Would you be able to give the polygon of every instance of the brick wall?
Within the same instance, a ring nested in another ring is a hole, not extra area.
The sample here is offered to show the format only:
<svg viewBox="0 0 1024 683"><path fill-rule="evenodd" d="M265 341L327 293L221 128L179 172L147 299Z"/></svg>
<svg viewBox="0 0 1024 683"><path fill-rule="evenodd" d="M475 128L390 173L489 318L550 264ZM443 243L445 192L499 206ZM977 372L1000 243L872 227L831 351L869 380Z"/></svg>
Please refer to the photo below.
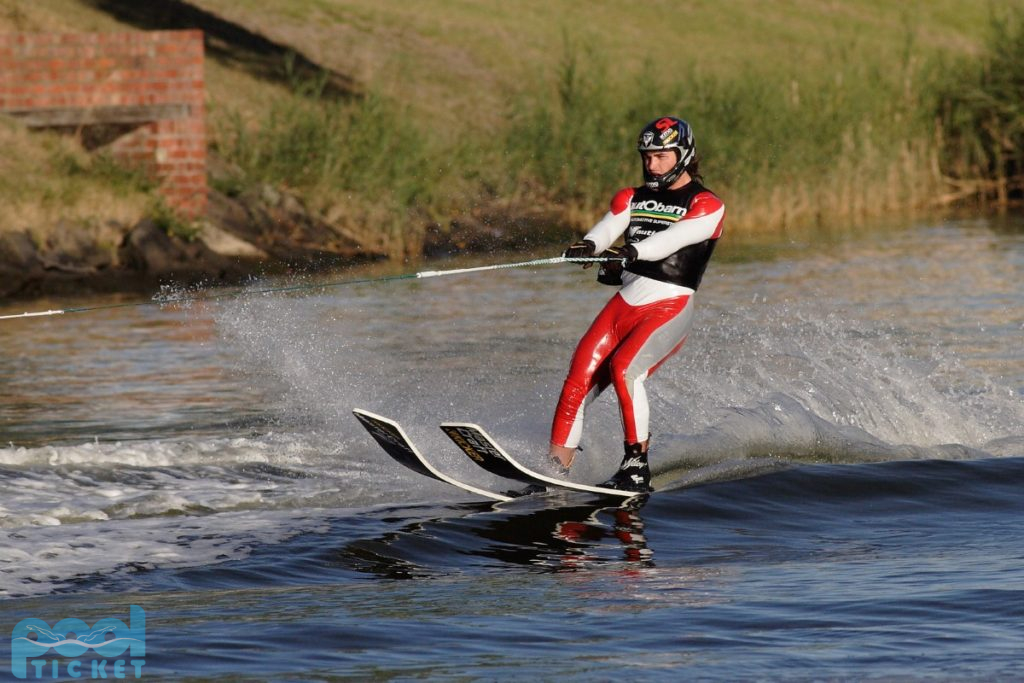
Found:
<svg viewBox="0 0 1024 683"><path fill-rule="evenodd" d="M34 127L120 125L132 131L108 145L114 155L146 169L160 181L160 189L170 205L193 218L205 212L207 200L203 58L203 36L200 30L80 34L0 34L0 110L16 116Z"/></svg>

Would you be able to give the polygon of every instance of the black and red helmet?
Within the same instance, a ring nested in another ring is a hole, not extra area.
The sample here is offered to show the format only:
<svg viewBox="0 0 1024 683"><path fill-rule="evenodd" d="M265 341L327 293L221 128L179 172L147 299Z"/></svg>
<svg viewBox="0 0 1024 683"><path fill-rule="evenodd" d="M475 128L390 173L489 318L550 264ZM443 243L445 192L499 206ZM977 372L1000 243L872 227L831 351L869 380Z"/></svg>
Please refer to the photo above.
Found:
<svg viewBox="0 0 1024 683"><path fill-rule="evenodd" d="M643 169L645 183L648 188L654 190L662 190L672 185L695 158L695 147L692 129L687 122L675 117L663 117L653 121L644 127L638 136L637 148L641 155L646 151L658 151L673 150L677 156L677 163L667 172L657 176L650 174L645 165Z"/></svg>

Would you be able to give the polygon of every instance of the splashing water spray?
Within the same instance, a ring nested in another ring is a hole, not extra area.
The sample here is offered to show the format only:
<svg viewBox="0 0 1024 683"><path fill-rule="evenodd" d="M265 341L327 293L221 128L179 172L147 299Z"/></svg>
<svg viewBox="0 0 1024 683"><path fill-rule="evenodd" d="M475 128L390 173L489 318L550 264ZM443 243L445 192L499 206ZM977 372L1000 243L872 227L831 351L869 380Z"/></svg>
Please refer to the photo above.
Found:
<svg viewBox="0 0 1024 683"><path fill-rule="evenodd" d="M361 284L375 283L466 274L505 269L567 263L599 263L624 260L620 258L582 257L559 257L457 269L434 271L426 271L373 278L366 278L324 283L280 286L255 290L243 290L229 293L203 296L190 296L179 291L168 293L165 289L148 301L130 302L83 307L56 309L5 315L0 316L0 320L41 317L119 308L191 304L253 295L323 289Z"/></svg>

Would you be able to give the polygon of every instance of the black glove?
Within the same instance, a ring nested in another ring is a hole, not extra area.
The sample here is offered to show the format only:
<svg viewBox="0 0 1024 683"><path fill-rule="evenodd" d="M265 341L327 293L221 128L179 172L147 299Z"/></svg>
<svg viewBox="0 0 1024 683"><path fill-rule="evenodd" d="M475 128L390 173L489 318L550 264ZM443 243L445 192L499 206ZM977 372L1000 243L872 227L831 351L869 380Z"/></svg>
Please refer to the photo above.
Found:
<svg viewBox="0 0 1024 683"><path fill-rule="evenodd" d="M601 263L598 270L597 281L602 284L617 286L623 285L622 274L624 269L623 262L618 260L609 260ZM608 252L604 252L601 256L605 256Z"/></svg>
<svg viewBox="0 0 1024 683"><path fill-rule="evenodd" d="M601 253L600 257L622 263L622 266L627 266L637 260L638 256L636 248L631 244L627 244L623 246L613 246Z"/></svg>
<svg viewBox="0 0 1024 683"><path fill-rule="evenodd" d="M576 242L567 248L562 255L563 258L589 258L593 257L596 251L596 244L589 240L584 239Z"/></svg>
<svg viewBox="0 0 1024 683"><path fill-rule="evenodd" d="M600 254L600 258L608 259L600 265L597 279L599 283L616 286L622 285L622 274L626 266L633 262L637 259L637 252L634 246L626 245L622 247L611 247Z"/></svg>

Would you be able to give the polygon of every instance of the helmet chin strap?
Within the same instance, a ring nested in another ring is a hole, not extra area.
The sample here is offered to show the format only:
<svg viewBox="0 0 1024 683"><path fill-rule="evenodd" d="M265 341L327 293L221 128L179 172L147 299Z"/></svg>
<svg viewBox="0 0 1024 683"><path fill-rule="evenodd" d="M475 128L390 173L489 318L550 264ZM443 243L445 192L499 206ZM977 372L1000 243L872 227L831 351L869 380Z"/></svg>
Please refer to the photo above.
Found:
<svg viewBox="0 0 1024 683"><path fill-rule="evenodd" d="M666 189L672 185L682 174L684 169L682 162L683 154L678 148L673 148L677 158L676 164L670 170L663 174L656 176L650 173L644 164L643 172L644 174L645 186L651 190L658 191Z"/></svg>

